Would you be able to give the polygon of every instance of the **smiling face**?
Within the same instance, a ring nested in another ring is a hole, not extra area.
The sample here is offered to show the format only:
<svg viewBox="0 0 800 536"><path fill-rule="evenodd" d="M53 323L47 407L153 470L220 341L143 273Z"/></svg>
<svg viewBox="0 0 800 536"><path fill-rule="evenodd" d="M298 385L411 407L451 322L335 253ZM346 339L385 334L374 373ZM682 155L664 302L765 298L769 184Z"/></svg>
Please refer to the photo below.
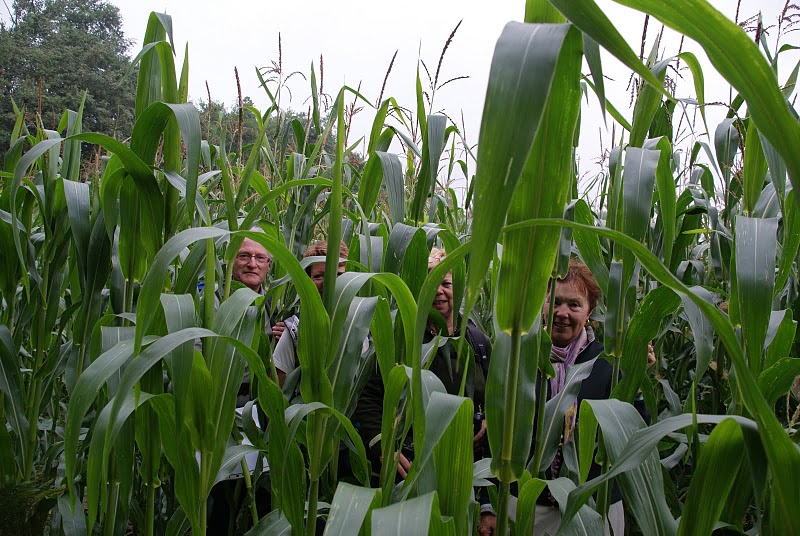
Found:
<svg viewBox="0 0 800 536"><path fill-rule="evenodd" d="M557 347L565 347L577 339L582 329L586 324L592 311L586 292L573 282L563 282L559 281L556 286L555 306L551 336L553 345Z"/></svg>
<svg viewBox="0 0 800 536"><path fill-rule="evenodd" d="M272 258L264 247L260 244L248 238L245 238L234 261L232 279L239 281L258 293L272 265Z"/></svg>
<svg viewBox="0 0 800 536"><path fill-rule="evenodd" d="M435 309L440 313L448 324L448 326L452 325L453 313L453 290L452 273L448 273L443 279L439 286L435 297L432 306Z"/></svg>

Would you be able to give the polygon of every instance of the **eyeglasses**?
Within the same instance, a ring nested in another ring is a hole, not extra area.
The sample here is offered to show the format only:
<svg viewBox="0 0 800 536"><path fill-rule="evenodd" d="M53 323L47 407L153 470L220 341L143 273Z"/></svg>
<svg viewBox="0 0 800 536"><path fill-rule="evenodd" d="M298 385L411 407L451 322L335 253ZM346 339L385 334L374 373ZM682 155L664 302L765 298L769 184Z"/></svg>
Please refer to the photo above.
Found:
<svg viewBox="0 0 800 536"><path fill-rule="evenodd" d="M236 257L237 261L245 264L249 263L251 258L255 259L256 262L261 265L266 264L272 264L272 260L269 256L251 254L245 253L239 253Z"/></svg>

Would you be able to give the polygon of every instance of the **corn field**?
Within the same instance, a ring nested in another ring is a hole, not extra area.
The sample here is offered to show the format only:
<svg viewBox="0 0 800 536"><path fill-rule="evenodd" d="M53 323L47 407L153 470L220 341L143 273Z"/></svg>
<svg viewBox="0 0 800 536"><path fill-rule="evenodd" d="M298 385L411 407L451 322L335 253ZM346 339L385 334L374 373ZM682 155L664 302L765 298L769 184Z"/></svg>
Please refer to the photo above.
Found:
<svg viewBox="0 0 800 536"><path fill-rule="evenodd" d="M592 0L527 0L524 22L508 22L494 50L477 150L449 118L431 111L417 76L417 101L407 108L388 96L375 104L351 87L341 87L330 103L322 99L313 67L309 77L312 108L307 123L295 119L267 136L268 121L281 118L280 79L261 80L271 104L265 111L247 107L261 129L254 144L244 144L187 102L189 64L175 65L170 16L152 13L137 62L136 124L128 141L82 130L82 109L65 111L58 131L25 126L22 109L2 166L0 311L0 498L0 532L11 534L209 534L207 498L232 472L241 507L231 517L229 534L477 534L483 488L497 516L496 534L532 534L535 501L546 485L561 505L561 534L602 534L611 481L621 488L629 534L800 534L800 394L795 315L800 313L800 199L800 126L795 108L797 67L787 76L777 71L778 57L796 46L769 49L703 0L619 0L697 42L732 90L726 118L716 125L706 123L703 70L693 53L640 58ZM611 399L582 401L576 441L563 445L567 471L552 481L544 475L560 442L566 409L575 402L580 377L568 376L564 397L546 403L536 385L552 375L549 334L540 320L553 277L563 276L571 255L589 265L604 295L593 319L615 373ZM423 365L423 335L436 289L450 271L456 303L492 340L485 410L491 458L473 463L473 401L446 393ZM608 120L617 122L616 142L590 196L578 189L575 154L584 98L597 98ZM298 396L280 388L272 358L275 343L261 328L267 298L279 320L301 309ZM381 440L383 464L375 480L352 414L370 371L378 369L385 386ZM701 116L690 150L682 153L671 122L678 100L664 79L679 61L691 72L697 100L678 104ZM260 243L275 257L266 297L233 280L233 262L245 237ZM630 120L605 100L601 47L628 67L640 83ZM309 280L301 254L315 238L350 245L346 274L336 278L338 250L328 249L323 294ZM347 137L352 101L375 117L361 156ZM416 458L406 479L395 481L395 452L412 425ZM82 166L80 149L89 143L103 148L101 166ZM250 375L250 401L238 414L235 401L245 369ZM444 261L428 273L427 258L434 244L448 251ZM470 179L464 198L447 186L459 173ZM646 425L631 403L641 395L653 419ZM517 516L507 516L512 488L516 488ZM593 460L604 468L598 478L586 477ZM658 359L650 369L645 358L651 341ZM268 512L257 505L263 492L271 498ZM353 474L342 476L343 451ZM531 448L534 418L541 424Z"/></svg>

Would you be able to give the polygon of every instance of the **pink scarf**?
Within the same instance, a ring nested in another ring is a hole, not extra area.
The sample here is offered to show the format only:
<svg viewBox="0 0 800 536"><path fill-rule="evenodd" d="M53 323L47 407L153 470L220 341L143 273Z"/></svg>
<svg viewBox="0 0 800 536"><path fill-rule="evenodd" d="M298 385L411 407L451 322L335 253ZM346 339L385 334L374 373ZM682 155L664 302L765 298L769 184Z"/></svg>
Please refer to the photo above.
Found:
<svg viewBox="0 0 800 536"><path fill-rule="evenodd" d="M578 356L590 343L594 341L594 335L593 330L589 327L581 330L576 340L564 347L558 347L552 346L550 360L554 367L555 371L555 377L550 379L550 398L556 395L565 387L566 373L567 366L574 364Z"/></svg>

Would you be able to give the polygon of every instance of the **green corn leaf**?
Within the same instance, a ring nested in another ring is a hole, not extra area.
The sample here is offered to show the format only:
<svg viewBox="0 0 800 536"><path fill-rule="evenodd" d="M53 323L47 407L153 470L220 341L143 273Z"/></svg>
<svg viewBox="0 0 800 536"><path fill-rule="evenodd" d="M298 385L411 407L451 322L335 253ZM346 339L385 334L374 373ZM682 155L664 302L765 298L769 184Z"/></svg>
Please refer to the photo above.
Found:
<svg viewBox="0 0 800 536"><path fill-rule="evenodd" d="M745 141L744 157L743 180L744 181L742 198L745 214L749 215L753 215L756 203L764 185L767 169L767 164L761 144L759 133L755 125L751 124L747 130Z"/></svg>
<svg viewBox="0 0 800 536"><path fill-rule="evenodd" d="M781 256L778 265L778 271L775 284L775 292L778 293L782 291L792 271L792 266L800 248L800 211L798 203L796 191L790 190L783 205L783 239L781 251Z"/></svg>
<svg viewBox="0 0 800 536"><path fill-rule="evenodd" d="M574 229L573 234L574 240L583 261L590 269L595 277L600 288L603 293L607 295L609 279L609 270L604 257L600 243L596 234L584 232L582 229ZM582 224L592 226L595 224L595 219L589 206L584 200L578 200L575 204L574 213L575 221Z"/></svg>
<svg viewBox="0 0 800 536"><path fill-rule="evenodd" d="M20 374L20 368L12 336L7 326L0 324L0 390L4 394L3 399L6 418L16 436L18 443L18 455L24 460L27 447L26 439L29 431L29 424L26 417L26 408L23 397L23 386Z"/></svg>
<svg viewBox="0 0 800 536"><path fill-rule="evenodd" d="M333 390L334 407L344 413L351 404L352 400L358 398L358 393L354 388L361 363L362 343L367 338L378 301L377 296L368 298L354 298L348 308L347 316L343 324L337 350L329 365L328 371Z"/></svg>
<svg viewBox="0 0 800 536"><path fill-rule="evenodd" d="M546 104L560 52L568 31L567 26L541 26L509 23L504 29L495 47L481 123L475 184L475 197L472 238L475 247L470 258L466 295L466 310L470 310L476 301L478 292L495 252L497 241L516 186L532 148Z"/></svg>
<svg viewBox="0 0 800 536"><path fill-rule="evenodd" d="M727 118L720 123L715 130L714 141L717 163L723 178L725 189L729 189L729 184L734 163L734 159L739 148L740 136L733 119ZM727 200L725 204L729 204Z"/></svg>
<svg viewBox="0 0 800 536"><path fill-rule="evenodd" d="M287 402L278 386L273 382L268 382L265 387L265 395L259 397L259 401L271 422L268 429L270 449L268 453L268 460L271 468L280 468L280 470L272 470L270 474L272 495L276 500L275 506L282 511L294 531L302 532L306 491L306 470L304 460L298 444L289 440L289 429L284 416ZM270 516L266 516L257 526L258 527Z"/></svg>
<svg viewBox="0 0 800 536"><path fill-rule="evenodd" d="M520 489L517 503L516 530L518 534L534 534L535 519L536 501L541 493L547 485L546 481L536 478L530 478Z"/></svg>
<svg viewBox="0 0 800 536"><path fill-rule="evenodd" d="M643 86L640 91L634 109L632 127L630 135L630 146L635 147L642 147L642 146L654 120L657 111L661 103L663 89L663 85L667 67L673 58L668 58L657 63L650 69L654 77L659 80L660 85L655 87L648 84Z"/></svg>
<svg viewBox="0 0 800 536"><path fill-rule="evenodd" d="M440 511L438 497L435 491L422 496L373 510L372 515L372 533L386 535L409 536L423 534L434 534L443 536L456 534L454 520L450 518L443 518Z"/></svg>
<svg viewBox="0 0 800 536"><path fill-rule="evenodd" d="M694 337L694 341L696 360L695 377L694 381L699 382L700 378L705 372L711 361L713 349L714 335L713 327L706 317L695 304L695 303L685 296L681 299ZM692 292L709 303L713 303L712 296L709 291L701 287L696 286L691 288Z"/></svg>
<svg viewBox="0 0 800 536"><path fill-rule="evenodd" d="M655 449L651 448L634 467L624 473L617 473L617 481L622 491L625 503L644 532L651 534L675 534L677 526L668 508L663 491L663 480L659 460ZM605 449L613 468L617 468L620 463L627 460L622 452L631 442L631 436L638 431L648 429L632 405L611 399L612 400L588 400L602 432ZM598 478L572 491L561 523L564 528L571 520L573 512L577 513L577 501L573 502L571 497L599 480Z"/></svg>
<svg viewBox="0 0 800 536"><path fill-rule="evenodd" d="M86 518L82 508L72 509L68 496L60 496L58 499L58 511L61 516L62 520L61 526L64 532L65 536L84 536L87 532Z"/></svg>
<svg viewBox="0 0 800 536"><path fill-rule="evenodd" d="M792 114L785 98L780 91L774 72L752 39L735 23L718 11L705 0L683 0L663 3L659 0L617 0L621 4L648 13L673 29L689 37L702 46L715 69L737 90L747 103L748 112L758 129L784 159L793 185L796 189L800 187L800 157L796 150L800 143L800 125Z"/></svg>
<svg viewBox="0 0 800 536"><path fill-rule="evenodd" d="M461 533L468 531L469 520L467 516L469 502L471 498L472 468L473 451L472 444L474 408L470 399L439 392L432 392L428 401L425 414L426 424L426 436L404 485L405 490L418 489L420 493L435 491L440 498L440 506L443 514L453 517L457 531ZM433 469L434 478L426 482L425 475L429 468ZM427 465L433 461L433 468Z"/></svg>
<svg viewBox="0 0 800 536"><path fill-rule="evenodd" d="M405 202L404 179L399 159L396 155L383 152L377 152L376 154L379 158L382 166L384 183L387 189L390 215L392 224L395 225L405 220Z"/></svg>
<svg viewBox="0 0 800 536"><path fill-rule="evenodd" d="M663 85L642 62L624 38L617 30L599 6L592 0L581 0L577 1L565 0L550 0L553 5L572 23L620 60L624 64L635 72L652 86L657 89L667 98L671 98L663 88Z"/></svg>
<svg viewBox="0 0 800 536"><path fill-rule="evenodd" d="M800 359L796 358L783 358L778 360L771 366L763 371L758 378L758 385L766 400L769 405L773 406L779 397L785 396L793 386L795 380L800 374Z"/></svg>
<svg viewBox="0 0 800 536"><path fill-rule="evenodd" d="M355 486L346 482L340 482L332 499L330 511L323 536L342 536L358 534L368 517L371 510L380 504L380 490Z"/></svg>
<svg viewBox="0 0 800 536"><path fill-rule="evenodd" d="M288 520L284 512L277 508L265 516L251 529L246 534L246 536L289 536L294 533L295 528Z"/></svg>
<svg viewBox="0 0 800 536"><path fill-rule="evenodd" d="M753 375L757 376L763 368L763 349L770 317L775 277L775 272L777 241L777 220L749 218L739 215L735 221L736 292L734 299L737 303L741 316L742 336L744 340L744 346Z"/></svg>
<svg viewBox="0 0 800 536"><path fill-rule="evenodd" d="M597 358L587 362L574 365L568 367L564 388L555 396L546 402L543 423L544 429L543 433L544 441L541 463L538 468L531 467L527 468L531 474L539 474L545 471L551 464L560 444L564 430L565 416L567 412L575 403L582 383L591 373Z"/></svg>
<svg viewBox="0 0 800 536"><path fill-rule="evenodd" d="M553 82L532 147L508 208L507 222L511 223L537 217L562 217L573 176L572 152L562 148L571 144L575 130L580 106L580 88L579 84L582 44L581 35L573 28L567 27L561 43L556 38L556 45L562 44L554 72ZM503 248L497 286L497 306L495 310L496 321L501 331L523 333L531 328L544 303L547 281L554 267L561 233L555 231L530 229L506 233L503 240ZM476 219L473 225L478 226L477 211L482 201L482 192L478 191L476 199ZM496 186L493 199L485 202L499 201Z"/></svg>
<svg viewBox="0 0 800 536"><path fill-rule="evenodd" d="M705 128L708 133L708 128L705 111L706 109L704 82L705 77L701 66L695 55L691 52L686 51L680 53L675 57L684 61L691 71L694 82L694 87L699 109Z"/></svg>
<svg viewBox="0 0 800 536"><path fill-rule="evenodd" d="M665 136L654 140L647 140L642 147L646 149L660 150L659 160L656 172L656 184L658 195L660 221L662 225L662 234L663 248L662 259L665 265L671 266L672 254L675 240L676 226L676 186L671 167L672 149L669 141Z"/></svg>
<svg viewBox="0 0 800 536"><path fill-rule="evenodd" d="M567 535L577 535L586 536L603 534L603 520L599 513L585 505L578 512L576 516L569 521L565 526L563 522L559 531ZM562 477L554 480L548 480L547 485L553 496L559 504L560 510L562 504L566 504L568 495L571 491L575 489L575 484L567 478Z"/></svg>
<svg viewBox="0 0 800 536"><path fill-rule="evenodd" d="M247 454L260 452L257 448L251 445L242 444L238 445L229 446L225 451L220 468L214 480L214 485L226 479L235 471L240 470L242 461Z"/></svg>
<svg viewBox="0 0 800 536"><path fill-rule="evenodd" d="M519 478L522 474L530 454L530 441L535 409L535 387L541 342L539 325L535 325L530 332L521 338L519 352L521 357L515 369L511 363L512 341L511 336L497 330L487 379L486 398L487 431L492 457L492 472L503 481L511 482ZM508 399L514 400L513 413L507 413Z"/></svg>
<svg viewBox="0 0 800 536"><path fill-rule="evenodd" d="M622 230L625 234L643 242L650 225L650 218L655 181L660 159L660 152L656 150L642 149L631 147L626 150L625 157L625 165L623 173L622 193L623 221ZM626 273L632 273L633 267L626 267Z"/></svg>
<svg viewBox="0 0 800 536"><path fill-rule="evenodd" d="M739 423L732 419L726 419L715 427L704 447L688 491L678 530L678 535L701 534L710 534L722 512L742 461L741 452L744 446L742 431Z"/></svg>
<svg viewBox="0 0 800 536"><path fill-rule="evenodd" d="M795 337L797 323L793 318L792 310L788 309L779 311L772 311L766 337L765 344L766 355L765 368L769 368L782 358L791 355L791 350Z"/></svg>
<svg viewBox="0 0 800 536"><path fill-rule="evenodd" d="M675 312L680 304L680 299L673 291L665 287L658 287L647 294L637 307L626 330L620 362L620 369L622 373L622 378L614 389L612 396L621 400L631 402L635 396L645 376L647 361L647 344L657 336L661 323L665 317Z"/></svg>
<svg viewBox="0 0 800 536"><path fill-rule="evenodd" d="M598 423L593 411L592 406L585 399L581 404L579 409L578 428L579 480L580 484L584 484L588 476L592 463L594 459L597 446L597 431Z"/></svg>

